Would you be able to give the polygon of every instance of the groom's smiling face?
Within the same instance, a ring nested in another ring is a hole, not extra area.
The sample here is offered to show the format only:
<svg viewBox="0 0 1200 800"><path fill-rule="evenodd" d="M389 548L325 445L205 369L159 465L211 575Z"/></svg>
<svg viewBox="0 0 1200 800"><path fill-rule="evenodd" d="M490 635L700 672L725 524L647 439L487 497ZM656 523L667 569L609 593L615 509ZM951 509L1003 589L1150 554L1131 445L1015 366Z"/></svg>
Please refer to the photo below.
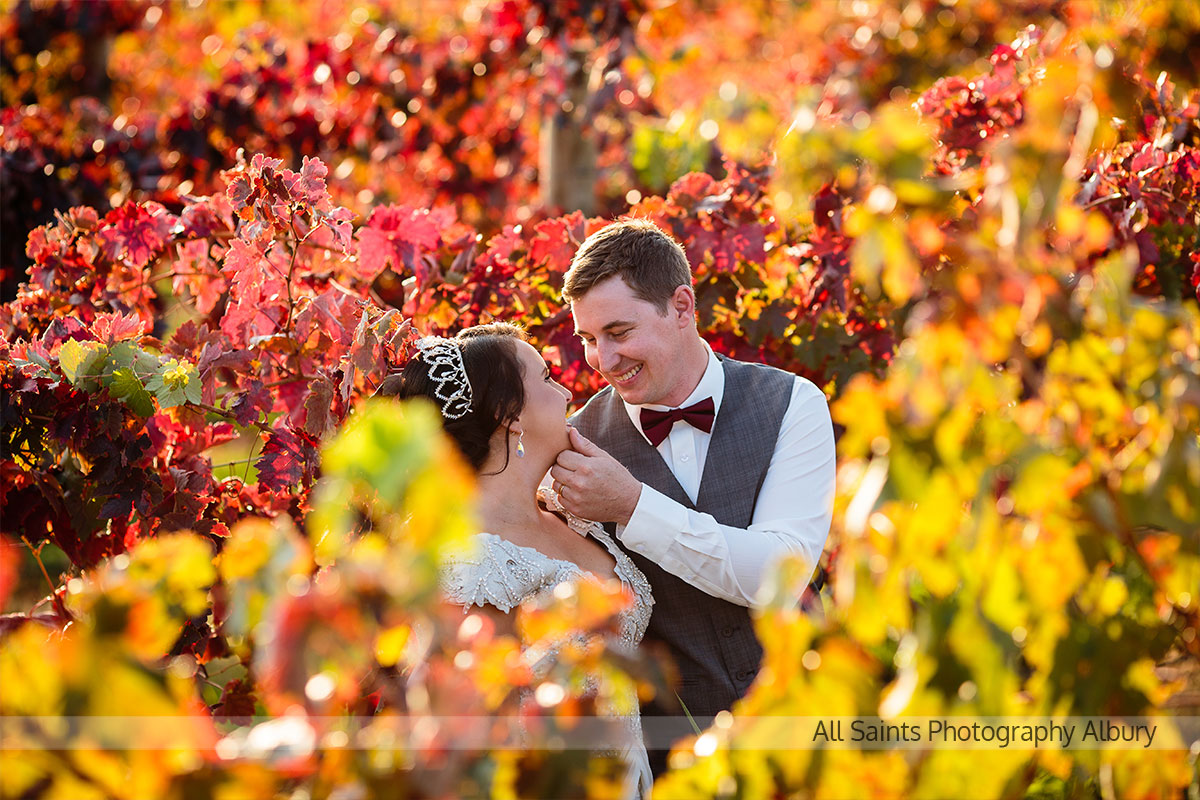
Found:
<svg viewBox="0 0 1200 800"><path fill-rule="evenodd" d="M572 304L576 332L584 344L586 362L609 382L626 402L639 405L646 404L679 405L693 388L682 380L679 356L689 338L694 340L694 301L689 288L680 286L664 313L654 304L638 297L621 277L614 276L597 283Z"/></svg>

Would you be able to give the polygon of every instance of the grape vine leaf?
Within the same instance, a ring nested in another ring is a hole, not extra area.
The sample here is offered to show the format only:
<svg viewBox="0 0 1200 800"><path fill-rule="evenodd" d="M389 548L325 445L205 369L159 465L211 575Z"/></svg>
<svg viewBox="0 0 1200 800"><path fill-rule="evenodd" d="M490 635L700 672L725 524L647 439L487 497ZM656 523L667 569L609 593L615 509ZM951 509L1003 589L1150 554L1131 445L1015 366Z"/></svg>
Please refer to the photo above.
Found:
<svg viewBox="0 0 1200 800"><path fill-rule="evenodd" d="M96 236L105 255L110 261L122 260L136 268L143 268L164 246L177 219L156 202L141 204L129 202L122 205L107 214L104 219L104 225Z"/></svg>
<svg viewBox="0 0 1200 800"><path fill-rule="evenodd" d="M310 394L304 403L306 413L304 426L306 431L315 438L320 438L336 428L336 421L331 411L331 405L335 390L333 383L326 377L322 376L312 382Z"/></svg>
<svg viewBox="0 0 1200 800"><path fill-rule="evenodd" d="M529 246L529 257L532 262L540 264L545 263L551 270L563 272L569 267L576 250L585 237L586 220L582 212L576 211L566 216L545 220L537 224L534 229L534 235Z"/></svg>
<svg viewBox="0 0 1200 800"><path fill-rule="evenodd" d="M170 359L160 365L157 370L146 383L146 390L154 394L163 409L188 403L199 404L201 400L201 386L198 372L194 366L174 359Z"/></svg>
<svg viewBox="0 0 1200 800"><path fill-rule="evenodd" d="M306 203L314 208L321 207L329 201L329 195L325 179L328 173L327 167L320 159L304 156L301 171L295 174L289 170L284 170L284 180L288 185L289 191L293 199Z"/></svg>
<svg viewBox="0 0 1200 800"><path fill-rule="evenodd" d="M429 271L421 256L423 251L436 248L441 240L441 231L453 222L453 212L448 209L421 210L409 206L392 204L376 207L372 212L365 226L358 231L359 242L358 273L365 280L373 280L390 265L397 272L404 270L416 275L419 282L425 282Z"/></svg>
<svg viewBox="0 0 1200 800"><path fill-rule="evenodd" d="M59 366L71 384L86 390L94 390L97 386L100 366L107 354L108 348L96 342L68 339L61 347L58 354Z"/></svg>
<svg viewBox="0 0 1200 800"><path fill-rule="evenodd" d="M102 313L97 315L93 323L92 332L101 340L111 345L115 342L137 338L147 332L147 323L135 314L126 315L119 313Z"/></svg>
<svg viewBox="0 0 1200 800"><path fill-rule="evenodd" d="M317 458L317 450L307 439L291 429L275 429L268 435L260 457L255 464L260 483L270 490L284 491L303 480L307 482L312 480L315 475Z"/></svg>
<svg viewBox="0 0 1200 800"><path fill-rule="evenodd" d="M150 417L155 411L151 395L147 391L132 369L126 368L120 368L113 371L108 387L109 393L115 398L122 400L134 411L142 417Z"/></svg>
<svg viewBox="0 0 1200 800"><path fill-rule="evenodd" d="M248 382L246 390L240 393L230 409L239 425L248 426L259 420L260 416L270 412L274 401L273 397L260 380L253 379Z"/></svg>

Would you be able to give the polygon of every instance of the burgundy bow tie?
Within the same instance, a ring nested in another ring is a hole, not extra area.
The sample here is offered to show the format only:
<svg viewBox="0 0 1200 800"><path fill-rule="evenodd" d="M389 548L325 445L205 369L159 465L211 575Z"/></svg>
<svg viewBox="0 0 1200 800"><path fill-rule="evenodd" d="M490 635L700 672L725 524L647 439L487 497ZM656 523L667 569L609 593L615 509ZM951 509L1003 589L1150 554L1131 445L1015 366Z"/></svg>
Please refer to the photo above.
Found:
<svg viewBox="0 0 1200 800"><path fill-rule="evenodd" d="M652 445L656 447L667 437L675 422L682 420L696 428L707 433L711 432L715 415L715 405L713 399L710 397L684 408L660 411L643 408L640 412L640 419L643 432Z"/></svg>

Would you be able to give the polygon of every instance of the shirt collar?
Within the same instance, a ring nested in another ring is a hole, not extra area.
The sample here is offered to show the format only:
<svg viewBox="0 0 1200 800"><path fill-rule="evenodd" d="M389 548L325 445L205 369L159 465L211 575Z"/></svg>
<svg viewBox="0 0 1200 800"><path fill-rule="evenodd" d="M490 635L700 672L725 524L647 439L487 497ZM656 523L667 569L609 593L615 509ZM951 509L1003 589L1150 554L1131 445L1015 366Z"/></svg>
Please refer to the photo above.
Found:
<svg viewBox="0 0 1200 800"><path fill-rule="evenodd" d="M706 397L712 397L714 404L714 415L720 410L725 382L724 371L720 361L707 343L701 340L708 354L708 362L704 373L692 393L680 404L681 408L691 405ZM637 405L623 401L627 412L635 428L643 435L640 418L640 412L643 407L655 410L668 410L672 407L655 404Z"/></svg>

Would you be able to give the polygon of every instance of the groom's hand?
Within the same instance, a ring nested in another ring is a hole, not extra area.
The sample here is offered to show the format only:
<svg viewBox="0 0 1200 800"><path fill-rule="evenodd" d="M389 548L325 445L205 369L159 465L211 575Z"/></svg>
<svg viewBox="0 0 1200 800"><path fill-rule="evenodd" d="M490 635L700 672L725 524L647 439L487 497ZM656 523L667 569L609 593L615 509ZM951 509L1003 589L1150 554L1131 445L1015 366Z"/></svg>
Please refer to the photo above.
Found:
<svg viewBox="0 0 1200 800"><path fill-rule="evenodd" d="M637 505L642 486L623 465L572 427L568 427L572 449L561 451L550 473L562 504L569 512L578 517L597 522L613 522L624 525L628 523Z"/></svg>

